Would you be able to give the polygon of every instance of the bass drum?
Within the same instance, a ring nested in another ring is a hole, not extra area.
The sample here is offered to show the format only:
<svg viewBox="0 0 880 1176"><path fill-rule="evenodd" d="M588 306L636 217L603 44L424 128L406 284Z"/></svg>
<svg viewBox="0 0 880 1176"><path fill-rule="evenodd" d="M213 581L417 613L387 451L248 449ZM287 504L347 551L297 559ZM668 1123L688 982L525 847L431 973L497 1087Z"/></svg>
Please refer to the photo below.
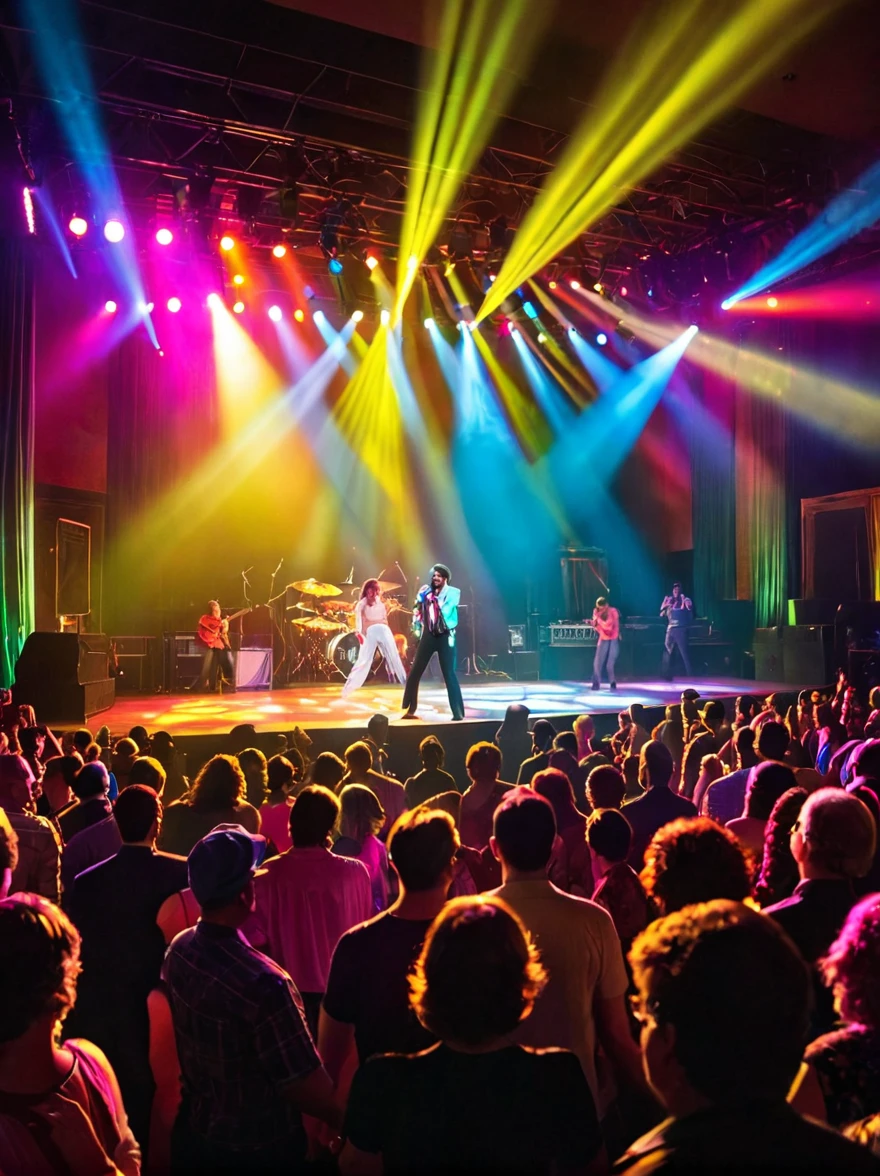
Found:
<svg viewBox="0 0 880 1176"><path fill-rule="evenodd" d="M328 641L326 648L326 657L340 672L344 678L348 678L359 656L360 646L357 635L354 631L346 631L332 636ZM383 660L381 654L377 649L370 672L374 673Z"/></svg>

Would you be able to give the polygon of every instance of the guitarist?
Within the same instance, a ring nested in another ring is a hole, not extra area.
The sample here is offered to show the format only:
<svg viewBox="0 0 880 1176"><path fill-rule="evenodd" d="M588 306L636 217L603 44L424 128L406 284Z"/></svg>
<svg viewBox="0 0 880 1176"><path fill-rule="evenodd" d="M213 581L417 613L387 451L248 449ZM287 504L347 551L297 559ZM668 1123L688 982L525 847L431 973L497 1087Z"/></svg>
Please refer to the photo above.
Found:
<svg viewBox="0 0 880 1176"><path fill-rule="evenodd" d="M218 688L218 681L225 684L230 692L235 692L235 673L231 648L228 636L229 620L221 617L220 603L214 600L208 602L208 612L201 617L198 623L198 640L206 648L197 688L200 691L216 692Z"/></svg>

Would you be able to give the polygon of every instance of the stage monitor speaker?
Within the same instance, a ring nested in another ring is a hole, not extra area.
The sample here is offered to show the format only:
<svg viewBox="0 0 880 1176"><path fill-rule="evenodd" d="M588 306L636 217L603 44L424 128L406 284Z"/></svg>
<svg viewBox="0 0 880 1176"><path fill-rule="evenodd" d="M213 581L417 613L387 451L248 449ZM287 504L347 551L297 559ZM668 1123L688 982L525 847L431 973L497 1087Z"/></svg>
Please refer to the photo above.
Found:
<svg viewBox="0 0 880 1176"><path fill-rule="evenodd" d="M784 676L784 651L781 627L755 628L753 641L755 672L755 680L760 681L781 683L787 680Z"/></svg>
<svg viewBox="0 0 880 1176"><path fill-rule="evenodd" d="M56 726L82 725L92 716L112 707L115 700L115 680L109 676L109 642L106 636L97 634L79 635L72 633L34 632L27 639L16 664L12 698L16 705L28 704L34 707L38 722Z"/></svg>
<svg viewBox="0 0 880 1176"><path fill-rule="evenodd" d="M240 689L265 690L271 689L273 664L272 650L267 648L241 648L235 656L236 667L236 687Z"/></svg>
<svg viewBox="0 0 880 1176"><path fill-rule="evenodd" d="M837 601L825 599L788 599L788 626L796 626L825 625L834 623L838 605Z"/></svg>
<svg viewBox="0 0 880 1176"><path fill-rule="evenodd" d="M551 681L585 681L591 679L596 644L575 646L544 646L541 652L541 679Z"/></svg>
<svg viewBox="0 0 880 1176"><path fill-rule="evenodd" d="M801 687L817 687L831 683L834 677L833 652L833 625L801 625L786 627L783 632L784 662L784 682Z"/></svg>
<svg viewBox="0 0 880 1176"><path fill-rule="evenodd" d="M540 657L537 651L514 651L512 655L513 661L513 676L515 681L538 681L540 676Z"/></svg>

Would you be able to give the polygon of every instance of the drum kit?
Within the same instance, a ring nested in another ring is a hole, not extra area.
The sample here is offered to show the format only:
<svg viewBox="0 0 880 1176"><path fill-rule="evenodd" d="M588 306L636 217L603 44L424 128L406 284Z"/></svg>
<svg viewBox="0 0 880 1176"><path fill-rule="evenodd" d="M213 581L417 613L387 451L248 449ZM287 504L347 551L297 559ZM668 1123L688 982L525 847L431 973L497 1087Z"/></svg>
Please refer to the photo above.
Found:
<svg viewBox="0 0 880 1176"><path fill-rule="evenodd" d="M342 595L344 588L356 593L360 589L350 579L337 585L310 578L289 583L287 589L300 593L301 600L287 607L287 612L295 614L289 619L297 634L299 657L291 671L292 676L302 672L309 680L341 678L347 679L358 657L360 645L354 626L356 599L345 599ZM401 631L401 620L409 621L410 613L406 606L389 595L403 587L395 582L379 580L391 629ZM371 672L375 672L383 659L378 651ZM405 638L396 637L399 647L405 643ZM405 647L401 654L406 661Z"/></svg>

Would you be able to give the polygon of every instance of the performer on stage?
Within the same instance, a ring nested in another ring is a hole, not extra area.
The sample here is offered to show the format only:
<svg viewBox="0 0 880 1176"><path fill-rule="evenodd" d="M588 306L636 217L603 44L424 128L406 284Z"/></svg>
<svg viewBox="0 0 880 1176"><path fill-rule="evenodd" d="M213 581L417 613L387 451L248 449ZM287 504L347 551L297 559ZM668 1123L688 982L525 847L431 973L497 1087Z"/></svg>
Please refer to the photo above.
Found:
<svg viewBox="0 0 880 1176"><path fill-rule="evenodd" d="M228 620L221 617L220 605L216 600L208 601L208 613L202 616L198 623L198 639L206 649L197 688L201 691L217 691L218 681L225 683L231 692L235 692L235 672L231 649L228 637Z"/></svg>
<svg viewBox="0 0 880 1176"><path fill-rule="evenodd" d="M461 691L456 674L456 635L460 590L447 583L451 577L450 569L442 564L435 564L432 570L431 582L420 589L414 611L413 630L420 639L411 670L406 681L403 702L405 713L402 717L408 719L416 718L419 682L434 653L438 655L454 720L464 719L464 706Z"/></svg>
<svg viewBox="0 0 880 1176"><path fill-rule="evenodd" d="M600 688L602 678L607 676L610 690L616 690L615 666L619 650L620 621L618 609L610 606L607 597L598 597L592 616L592 624L599 636L593 666L592 689L596 690Z"/></svg>
<svg viewBox="0 0 880 1176"><path fill-rule="evenodd" d="M662 663L662 672L665 679L671 681L673 677L672 663L676 648L683 663L685 673L690 677L692 672L688 649L689 630L693 619L693 601L682 594L681 584L677 582L672 585L672 594L665 597L659 614L667 618L667 626Z"/></svg>
<svg viewBox="0 0 880 1176"><path fill-rule="evenodd" d="M387 609L381 598L379 581L371 578L365 581L355 611L355 629L361 642L358 658L342 690L343 697L362 686L371 668L375 653L378 648L384 658L389 680L406 681L406 675L393 634L387 623Z"/></svg>

